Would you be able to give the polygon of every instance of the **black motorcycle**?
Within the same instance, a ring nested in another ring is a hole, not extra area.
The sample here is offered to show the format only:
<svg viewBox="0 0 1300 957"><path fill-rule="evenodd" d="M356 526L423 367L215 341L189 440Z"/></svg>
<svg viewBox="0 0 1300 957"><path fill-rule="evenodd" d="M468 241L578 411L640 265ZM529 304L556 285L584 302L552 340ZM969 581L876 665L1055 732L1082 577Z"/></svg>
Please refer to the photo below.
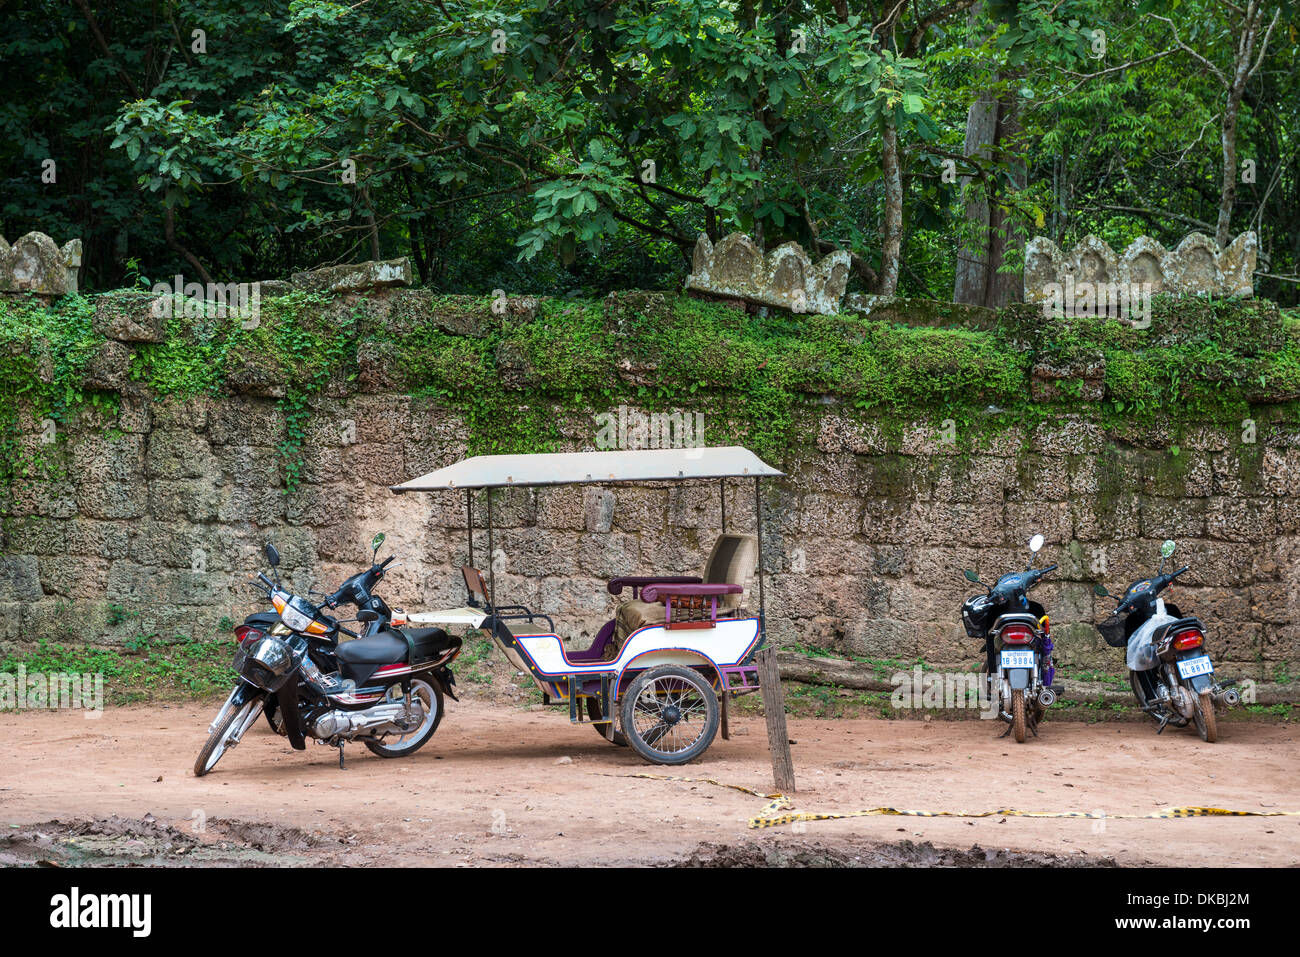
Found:
<svg viewBox="0 0 1300 957"><path fill-rule="evenodd" d="M1198 617L1186 617L1174 603L1166 603L1160 594L1191 566L1163 574L1163 565L1174 552L1177 543L1169 539L1162 544L1160 562L1155 576L1132 582L1121 597L1113 614L1096 626L1109 647L1125 648L1131 688L1141 709L1157 721L1159 734L1169 725L1183 727L1192 722L1203 740L1211 744L1218 739L1216 711L1240 702L1232 680L1219 683L1214 678L1214 664L1205 650L1205 628ZM1104 585L1097 584L1093 592L1100 597L1111 597Z"/></svg>
<svg viewBox="0 0 1300 957"><path fill-rule="evenodd" d="M270 543L264 549L274 580L259 572L254 586L264 590L275 611L251 614L235 631L238 644L232 666L240 677L209 728L209 736L194 765L195 776L207 775L226 752L235 747L262 712L274 731L288 739L294 750L304 750L307 736L338 749L341 769L345 742L359 740L380 757L406 757L418 750L436 731L443 713L444 694L454 698L454 677L448 665L461 651L461 638L448 636L443 629L407 629L392 626L393 612L373 591L393 558L378 563L377 552L385 537L378 534L373 543L375 555L370 568L346 580L332 595L322 596L320 604L285 590L278 577L279 554ZM342 604L356 604L365 635L355 633L330 613Z"/></svg>
<svg viewBox="0 0 1300 957"><path fill-rule="evenodd" d="M1011 725L1003 735L1013 732L1017 743L1024 743L1028 731L1037 736L1037 727L1049 706L1055 702L1060 689L1054 685L1053 645L1050 635L1050 621L1042 605L1029 599L1028 593L1048 573L1057 568L1056 564L1040 569L1033 569L1033 556L1043 547L1043 535L1034 535L1029 544L1031 554L1029 567L1024 571L1004 574L992 587L985 585L987 594L969 597L961 607L963 626L970 637L983 639L985 643L985 670L990 698L996 693L999 701L999 718ZM967 570L964 574L968 581L982 585L975 571Z"/></svg>

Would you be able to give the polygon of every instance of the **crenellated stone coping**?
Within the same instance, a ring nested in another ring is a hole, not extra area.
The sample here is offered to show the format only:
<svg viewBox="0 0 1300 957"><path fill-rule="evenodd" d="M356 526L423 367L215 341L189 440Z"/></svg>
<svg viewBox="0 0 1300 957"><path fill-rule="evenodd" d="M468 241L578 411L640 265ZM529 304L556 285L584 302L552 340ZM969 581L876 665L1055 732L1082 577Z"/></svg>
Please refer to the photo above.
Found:
<svg viewBox="0 0 1300 957"><path fill-rule="evenodd" d="M740 299L753 303L788 309L797 313L838 313L849 275L850 253L836 250L814 263L798 243L785 243L765 255L750 237L741 233L731 233L714 245L706 234L699 235L693 256L692 269L685 288L721 297Z"/></svg>
<svg viewBox="0 0 1300 957"><path fill-rule="evenodd" d="M82 244L80 239L71 239L60 248L47 234L33 231L22 236L11 245L0 235L0 294L23 294L30 293L50 297L72 294L78 292L78 275L82 260Z"/></svg>
<svg viewBox="0 0 1300 957"><path fill-rule="evenodd" d="M1169 293L1185 295L1210 294L1241 297L1253 297L1253 278L1258 254L1258 238L1252 230L1241 234L1225 249L1221 249L1215 240L1199 232L1189 233L1172 252L1151 237L1141 236L1118 254L1105 241L1094 235L1086 236L1065 252L1047 237L1036 237L1027 243L1025 252L1024 293L1026 302L1043 303L1052 299L1051 286L1094 284L1150 284L1150 294Z"/></svg>

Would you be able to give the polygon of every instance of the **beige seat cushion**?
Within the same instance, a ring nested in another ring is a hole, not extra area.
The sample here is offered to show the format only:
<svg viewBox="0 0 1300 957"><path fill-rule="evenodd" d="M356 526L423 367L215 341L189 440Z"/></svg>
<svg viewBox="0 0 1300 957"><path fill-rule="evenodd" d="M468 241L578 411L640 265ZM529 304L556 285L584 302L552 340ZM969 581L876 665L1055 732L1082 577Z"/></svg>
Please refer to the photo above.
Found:
<svg viewBox="0 0 1300 957"><path fill-rule="evenodd" d="M637 630L652 625L663 624L666 620L666 606L662 603L637 600L629 600L619 606L616 613L615 641L609 643L606 648L607 653L612 650L616 653L628 636Z"/></svg>
<svg viewBox="0 0 1300 957"><path fill-rule="evenodd" d="M717 537L701 576L705 584L738 584L747 589L756 567L758 552L756 536L725 533ZM718 598L718 612L736 610L742 603L743 593L723 595Z"/></svg>

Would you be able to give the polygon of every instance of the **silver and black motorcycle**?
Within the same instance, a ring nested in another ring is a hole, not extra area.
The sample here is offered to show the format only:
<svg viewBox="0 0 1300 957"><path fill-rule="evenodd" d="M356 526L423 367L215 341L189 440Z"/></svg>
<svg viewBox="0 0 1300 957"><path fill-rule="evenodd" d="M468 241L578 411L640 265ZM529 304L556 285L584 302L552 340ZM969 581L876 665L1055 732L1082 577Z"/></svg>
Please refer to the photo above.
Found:
<svg viewBox="0 0 1300 957"><path fill-rule="evenodd" d="M380 757L406 757L428 742L442 720L444 695L455 698L450 663L461 651L461 638L448 636L443 629L400 629L392 626L392 612L372 591L394 557L378 563L377 552L385 537L375 536L372 567L346 580L334 594L322 597L319 605L284 588L276 571L281 558L272 544L264 549L274 580L259 571L254 586L264 590L275 611L252 614L235 630L238 643L232 666L240 677L209 728L209 736L194 765L195 776L207 775L264 712L274 732L286 737L295 750L304 750L307 736L339 750L340 769L344 766L343 744L358 740ZM351 630L330 613L342 603L358 606L356 621L364 625L364 636Z"/></svg>
<svg viewBox="0 0 1300 957"><path fill-rule="evenodd" d="M1027 594L1048 573L1056 569L1056 564L1040 569L1033 569L1033 559L1044 543L1043 535L1035 534L1029 542L1030 562L1026 570L1001 575L993 586L984 585L988 594L970 596L960 610L967 635L985 640L985 670L990 696L997 695L999 702L999 717L1010 725L1005 735L1013 732L1017 743L1024 743L1029 732L1037 736L1037 727L1049 707L1057 700L1059 687L1054 685L1053 646L1048 615L1042 605L1030 599ZM983 585L975 571L965 570L967 581Z"/></svg>
<svg viewBox="0 0 1300 957"><path fill-rule="evenodd" d="M1186 617L1174 603L1166 603L1160 594L1191 567L1187 565L1171 573L1163 573L1164 564L1176 549L1176 542L1167 539L1161 547L1161 559L1155 576L1132 582L1118 600L1114 613L1096 627L1110 647L1125 648L1131 688L1140 708L1158 722L1158 734L1168 726L1183 727L1192 722L1203 740L1212 744L1218 737L1216 712L1237 704L1240 698L1233 681L1217 682L1213 662L1205 649L1205 630L1200 618ZM1114 597L1099 583L1093 592L1100 597Z"/></svg>

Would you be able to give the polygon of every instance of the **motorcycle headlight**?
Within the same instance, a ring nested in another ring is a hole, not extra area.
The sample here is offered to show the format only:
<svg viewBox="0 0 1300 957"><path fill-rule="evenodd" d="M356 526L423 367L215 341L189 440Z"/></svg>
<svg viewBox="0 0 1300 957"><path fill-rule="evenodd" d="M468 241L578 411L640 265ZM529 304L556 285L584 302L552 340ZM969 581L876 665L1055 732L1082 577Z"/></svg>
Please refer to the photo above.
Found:
<svg viewBox="0 0 1300 957"><path fill-rule="evenodd" d="M298 610L290 605L286 605L280 613L280 618L287 626L295 631L305 631L313 621L312 617Z"/></svg>

